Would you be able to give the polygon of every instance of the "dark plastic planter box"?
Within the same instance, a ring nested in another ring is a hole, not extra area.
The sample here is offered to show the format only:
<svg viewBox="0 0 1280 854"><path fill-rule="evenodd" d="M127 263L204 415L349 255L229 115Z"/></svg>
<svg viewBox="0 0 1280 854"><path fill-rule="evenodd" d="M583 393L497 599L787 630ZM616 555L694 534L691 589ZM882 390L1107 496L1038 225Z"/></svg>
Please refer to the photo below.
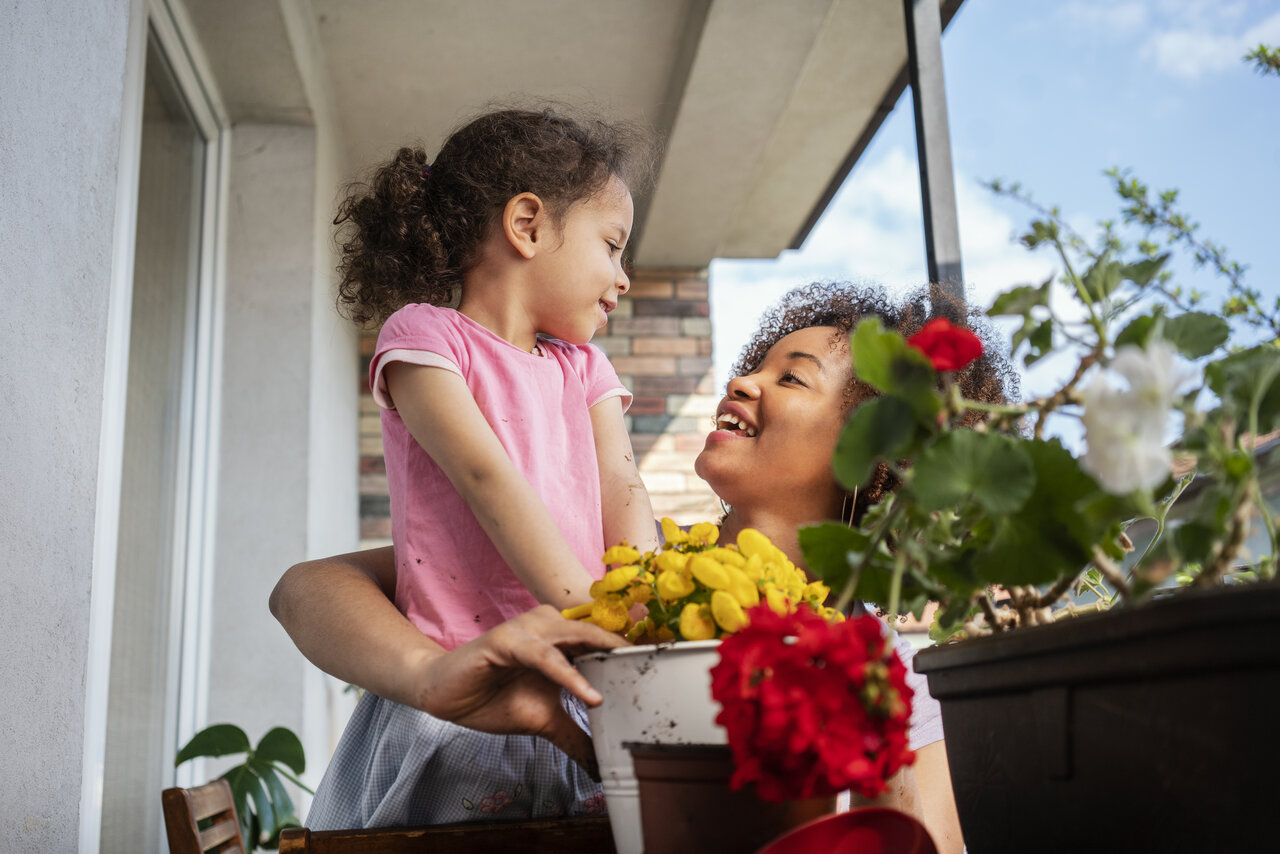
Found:
<svg viewBox="0 0 1280 854"><path fill-rule="evenodd" d="M1270 583L1183 594L1136 609L1078 618L1003 636L979 639L919 652L915 670L928 675L930 692L941 702L949 765L969 852L1211 852L1280 850L1280 822L1275 818L1280 791L1280 749L1276 721L1280 708L1280 586Z"/></svg>

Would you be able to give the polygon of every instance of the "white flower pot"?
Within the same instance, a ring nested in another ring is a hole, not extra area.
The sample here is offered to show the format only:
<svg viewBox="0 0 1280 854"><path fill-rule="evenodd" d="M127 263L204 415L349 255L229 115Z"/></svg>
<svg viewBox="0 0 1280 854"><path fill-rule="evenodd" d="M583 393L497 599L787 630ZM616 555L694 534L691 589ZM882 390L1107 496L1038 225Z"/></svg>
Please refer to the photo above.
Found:
<svg viewBox="0 0 1280 854"><path fill-rule="evenodd" d="M727 745L726 731L713 721L720 708L712 699L710 669L718 660L719 640L640 646L584 655L574 660L579 669L604 698L600 707L587 710L614 838L618 854L644 854L638 785L626 743Z"/></svg>

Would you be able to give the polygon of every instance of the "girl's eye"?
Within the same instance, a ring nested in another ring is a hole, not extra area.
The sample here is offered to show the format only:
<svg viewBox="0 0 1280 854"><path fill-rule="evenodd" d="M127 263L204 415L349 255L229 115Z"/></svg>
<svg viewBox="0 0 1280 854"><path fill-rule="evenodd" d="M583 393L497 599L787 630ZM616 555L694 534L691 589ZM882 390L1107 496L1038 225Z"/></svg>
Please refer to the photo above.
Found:
<svg viewBox="0 0 1280 854"><path fill-rule="evenodd" d="M609 247L611 256L615 253L623 251L620 246L611 241L605 241Z"/></svg>

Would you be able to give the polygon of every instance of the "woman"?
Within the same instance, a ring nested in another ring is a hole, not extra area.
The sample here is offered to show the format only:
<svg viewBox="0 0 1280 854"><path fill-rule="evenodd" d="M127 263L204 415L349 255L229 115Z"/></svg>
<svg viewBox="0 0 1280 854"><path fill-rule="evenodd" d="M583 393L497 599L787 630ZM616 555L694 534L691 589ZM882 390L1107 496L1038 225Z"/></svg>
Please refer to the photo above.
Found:
<svg viewBox="0 0 1280 854"><path fill-rule="evenodd" d="M883 466L855 496L845 493L831 473L831 459L840 430L852 408L875 393L853 374L847 342L849 331L864 317L879 316L885 327L909 336L928 320L928 296L922 293L896 306L879 291L818 282L792 291L768 315L738 361L696 469L728 506L720 537L731 542L744 527L759 529L801 566L798 527L823 519L855 521L896 484ZM390 602L395 586L393 559L389 548L294 566L281 580L272 596L272 609L306 657L326 671L387 698L466 725L495 731L543 734L578 758L583 752L583 735L559 709L554 682L516 666L493 667L495 638L486 636L447 655L409 624ZM917 764L898 775L881 802L922 818L942 852L962 850L936 701L927 696L923 678L912 676L917 698L912 737ZM539 683L542 691L538 714L523 718L514 715L504 695L490 705L487 719L479 720L477 704L449 707L457 695L492 694L515 678ZM985 356L956 378L967 397L1000 401L1009 370L997 357ZM596 697L574 691L589 703Z"/></svg>

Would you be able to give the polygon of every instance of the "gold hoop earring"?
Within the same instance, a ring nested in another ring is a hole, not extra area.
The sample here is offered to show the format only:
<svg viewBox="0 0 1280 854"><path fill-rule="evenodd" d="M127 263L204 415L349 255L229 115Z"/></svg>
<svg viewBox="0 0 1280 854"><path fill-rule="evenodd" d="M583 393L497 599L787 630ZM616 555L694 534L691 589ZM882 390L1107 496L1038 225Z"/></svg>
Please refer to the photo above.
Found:
<svg viewBox="0 0 1280 854"><path fill-rule="evenodd" d="M842 504L841 521L851 527L853 527L856 510L856 505L858 490L856 486L851 494L846 492Z"/></svg>

